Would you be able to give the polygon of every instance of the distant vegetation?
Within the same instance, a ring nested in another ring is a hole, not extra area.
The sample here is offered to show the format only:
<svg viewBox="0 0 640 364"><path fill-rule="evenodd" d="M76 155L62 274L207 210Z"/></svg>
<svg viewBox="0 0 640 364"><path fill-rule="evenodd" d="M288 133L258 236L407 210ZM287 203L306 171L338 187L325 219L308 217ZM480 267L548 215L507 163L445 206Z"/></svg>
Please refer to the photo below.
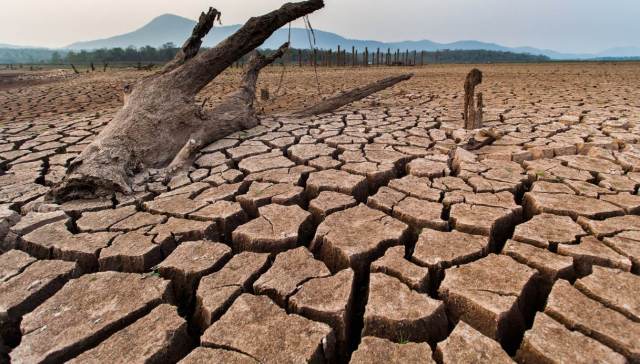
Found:
<svg viewBox="0 0 640 364"><path fill-rule="evenodd" d="M137 48L133 47L77 51L23 48L0 48L0 64L50 64L55 65L70 64L83 65L91 63L100 64L107 63L113 65L119 64L154 63L163 63L172 59L179 48L172 43L168 43L158 48L148 46ZM450 50L415 52L401 52L397 55L391 50L390 57L391 63L400 64L462 63L472 63L547 62L552 60L547 56L501 51L479 50ZM302 64L308 65L313 63L313 51L307 50L291 50L282 58L286 64L299 64L302 57ZM336 65L338 58L336 50L327 51L319 49L316 53L316 61L319 66ZM340 58L340 65L351 65L353 61L351 52L346 53L342 52ZM603 58L594 60L613 61L638 60L638 58ZM365 63L365 56L360 51L357 55L357 62L360 66ZM377 64L377 60L375 52L369 52L369 64ZM383 50L379 59L382 64L386 64L387 50ZM239 63L246 63L246 55Z"/></svg>

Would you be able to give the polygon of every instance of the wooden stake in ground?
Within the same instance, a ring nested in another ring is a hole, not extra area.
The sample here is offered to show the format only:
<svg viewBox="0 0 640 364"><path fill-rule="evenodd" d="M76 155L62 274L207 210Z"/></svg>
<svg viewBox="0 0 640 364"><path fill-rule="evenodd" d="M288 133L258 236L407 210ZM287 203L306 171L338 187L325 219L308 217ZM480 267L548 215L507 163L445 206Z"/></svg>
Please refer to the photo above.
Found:
<svg viewBox="0 0 640 364"><path fill-rule="evenodd" d="M482 73L480 70L473 68L469 73L466 78L464 86L465 93L464 100L464 111L463 116L465 123L465 129L470 130L474 129L482 126L476 126L477 119L476 118L475 91L475 87L482 82Z"/></svg>
<svg viewBox="0 0 640 364"><path fill-rule="evenodd" d="M213 48L200 51L203 38L221 14L213 8L201 15L192 35L184 44L174 59L157 72L143 78L134 85L126 85L123 108L114 115L113 119L70 165L62 182L53 187L47 199L61 202L72 199L111 196L116 192L128 194L145 189L145 183L167 177L189 166L192 159L201 148L232 133L256 126L260 122L253 107L258 75L262 68L280 56L281 52L269 57L254 55L237 91L228 95L214 110L204 110L202 105L194 100L196 95L218 75L245 55L258 47L277 30L294 20L309 14L323 7L323 0L308 0L295 3L288 3L270 13L252 18L237 31ZM309 115L321 112L329 112L401 81L381 81L378 86L360 88L331 99L330 108L326 102L299 113Z"/></svg>
<svg viewBox="0 0 640 364"><path fill-rule="evenodd" d="M483 101L483 95L480 91L477 95L477 105L475 115L474 125L474 129L477 129L482 128L483 124L483 110L484 106Z"/></svg>

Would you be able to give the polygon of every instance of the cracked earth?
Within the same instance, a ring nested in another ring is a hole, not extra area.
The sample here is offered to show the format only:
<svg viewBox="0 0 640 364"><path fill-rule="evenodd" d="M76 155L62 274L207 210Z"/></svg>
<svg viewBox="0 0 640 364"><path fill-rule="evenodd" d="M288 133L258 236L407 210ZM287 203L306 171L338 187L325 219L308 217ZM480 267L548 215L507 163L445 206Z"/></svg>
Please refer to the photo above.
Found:
<svg viewBox="0 0 640 364"><path fill-rule="evenodd" d="M43 202L43 195L63 177L70 161L102 130L120 103L119 86L141 76L131 71L61 77L0 92L0 363L103 363L305 363L640 363L640 68L634 63L610 64L484 65L485 126L499 130L504 137L471 153L457 147L468 138L461 117L464 77L470 66L432 66L416 69L414 79L331 114L305 119L265 117L258 127L231 135L204 148L189 171L165 184L151 183L129 196L118 194L106 200L75 200L57 206ZM267 114L310 103L319 97L311 70L288 70L284 90L258 106ZM380 77L386 69L320 70L323 94ZM215 80L200 97L212 104L237 84L240 72L232 69ZM281 70L267 69L259 87L276 91Z"/></svg>

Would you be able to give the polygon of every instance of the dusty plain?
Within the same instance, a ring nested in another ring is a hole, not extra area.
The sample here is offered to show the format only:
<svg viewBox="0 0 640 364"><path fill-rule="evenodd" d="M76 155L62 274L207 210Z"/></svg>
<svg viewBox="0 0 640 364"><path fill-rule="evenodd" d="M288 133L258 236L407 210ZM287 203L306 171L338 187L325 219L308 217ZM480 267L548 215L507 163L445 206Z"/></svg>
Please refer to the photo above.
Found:
<svg viewBox="0 0 640 364"><path fill-rule="evenodd" d="M122 102L122 87L148 74L128 69L72 75L70 71L0 71L0 362L22 363L87 362L160 363L325 363L481 363L639 363L640 355L640 63L549 63L482 65L485 124L501 133L501 139L470 153L458 147L469 133L462 129L463 82L472 65L432 65L415 68L323 68L271 67L262 73L259 89L268 90L269 98L257 100L263 123L205 147L189 171L166 184L154 183L130 196L118 194L107 200L77 200L55 205L44 202L44 195L62 179L71 161L107 124ZM330 114L304 119L279 116L344 89L402 72L415 72L413 79ZM197 100L209 107L237 86L242 70L232 68L213 81Z"/></svg>

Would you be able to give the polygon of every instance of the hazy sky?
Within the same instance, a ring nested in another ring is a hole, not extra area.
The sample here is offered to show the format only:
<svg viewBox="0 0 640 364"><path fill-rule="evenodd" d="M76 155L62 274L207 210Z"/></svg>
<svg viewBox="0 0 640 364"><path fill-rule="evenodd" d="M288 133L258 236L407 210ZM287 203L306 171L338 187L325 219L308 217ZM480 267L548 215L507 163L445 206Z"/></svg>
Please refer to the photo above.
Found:
<svg viewBox="0 0 640 364"><path fill-rule="evenodd" d="M391 41L427 39L442 42L471 39L498 43L508 46L529 46L552 49L564 52L594 52L617 46L640 46L640 0L325 0L326 8L310 16L312 24L315 28L334 32L351 38ZM57 47L77 41L108 37L136 29L155 17L164 13L171 13L195 19L203 9L213 5L223 13L223 24L227 25L244 22L248 18L274 9L286 1L275 0L1 0L0 15L0 43Z"/></svg>

